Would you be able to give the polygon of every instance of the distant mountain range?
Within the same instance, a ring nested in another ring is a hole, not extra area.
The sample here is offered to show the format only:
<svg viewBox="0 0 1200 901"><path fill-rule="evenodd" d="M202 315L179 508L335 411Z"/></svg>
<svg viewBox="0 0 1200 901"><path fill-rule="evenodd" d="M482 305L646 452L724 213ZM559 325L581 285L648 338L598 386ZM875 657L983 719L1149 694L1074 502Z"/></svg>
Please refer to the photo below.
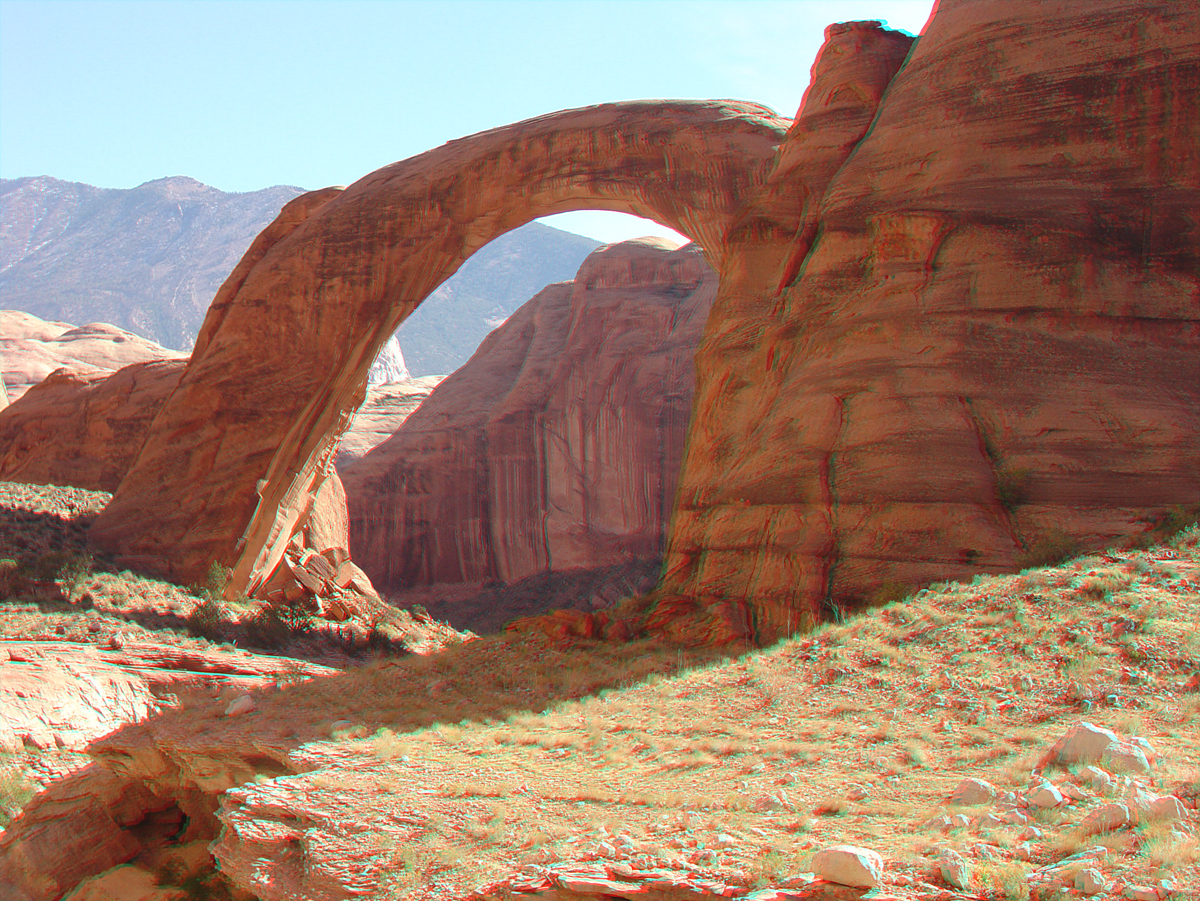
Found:
<svg viewBox="0 0 1200 901"><path fill-rule="evenodd" d="M44 319L81 324L106 321L174 350L190 350L212 297L257 234L275 217L282 206L304 190L293 186L278 186L248 193L226 193L186 177L161 178L131 189L105 189L43 176L0 180L0 308L26 311ZM572 279L582 261L600 242L533 223L495 240L472 257L456 275L434 293L398 332L405 362L413 376L450 373L468 359L487 332L548 283Z"/></svg>

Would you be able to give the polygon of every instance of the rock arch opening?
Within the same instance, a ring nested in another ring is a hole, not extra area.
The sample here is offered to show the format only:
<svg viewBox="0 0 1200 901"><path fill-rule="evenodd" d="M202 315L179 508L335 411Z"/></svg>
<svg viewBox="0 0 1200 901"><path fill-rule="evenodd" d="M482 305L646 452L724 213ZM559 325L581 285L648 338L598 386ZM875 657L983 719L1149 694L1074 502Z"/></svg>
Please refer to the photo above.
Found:
<svg viewBox="0 0 1200 901"><path fill-rule="evenodd" d="M674 240L649 237L601 246L586 257L572 279L547 285L490 334L468 364L445 379L396 432L365 456L338 466L346 493L351 554L376 585L405 606L421 605L460 628L492 632L512 617L543 612L550 607L596 608L651 589L657 580L678 481L695 384L693 360L719 281L694 243L679 248Z"/></svg>
<svg viewBox="0 0 1200 901"><path fill-rule="evenodd" d="M181 581L199 581L213 561L231 566L230 591L252 590L273 570L328 470L339 437L364 397L367 370L398 324L470 256L492 239L542 215L598 208L648 217L695 239L718 272L725 256L725 239L746 204L762 189L789 121L754 103L679 101L612 104L551 115L456 141L371 174L348 188L312 192L294 200L256 240L215 298L179 386L159 411L136 461L92 531L92 540L127 564Z"/></svg>

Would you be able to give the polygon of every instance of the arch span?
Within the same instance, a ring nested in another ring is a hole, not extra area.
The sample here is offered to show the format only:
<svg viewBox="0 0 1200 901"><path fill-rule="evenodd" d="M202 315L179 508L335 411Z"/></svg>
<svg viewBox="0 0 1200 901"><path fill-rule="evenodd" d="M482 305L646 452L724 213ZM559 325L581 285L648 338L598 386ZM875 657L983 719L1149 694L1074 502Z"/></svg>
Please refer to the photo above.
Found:
<svg viewBox="0 0 1200 901"><path fill-rule="evenodd" d="M462 139L374 172L345 190L327 189L297 198L255 242L215 297L179 386L160 411L134 464L92 529L92 541L131 565L181 581L202 581L212 561L232 566L231 589L252 589L273 570L305 513L305 505L329 469L336 443L363 398L369 365L395 327L474 252L494 238L539 216L582 209L605 209L647 217L693 237L720 272L727 233L766 181L790 121L757 104L739 102L648 101L605 105L552 114Z"/></svg>

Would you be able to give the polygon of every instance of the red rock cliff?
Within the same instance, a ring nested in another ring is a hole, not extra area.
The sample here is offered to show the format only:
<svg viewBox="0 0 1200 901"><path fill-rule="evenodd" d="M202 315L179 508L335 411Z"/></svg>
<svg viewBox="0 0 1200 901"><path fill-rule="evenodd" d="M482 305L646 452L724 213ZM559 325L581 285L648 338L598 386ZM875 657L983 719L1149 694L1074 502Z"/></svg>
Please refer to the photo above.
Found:
<svg viewBox="0 0 1200 901"><path fill-rule="evenodd" d="M677 250L654 238L602 247L587 258L574 282L548 286L489 336L468 364L444 381L389 440L343 471L350 513L352 554L376 584L398 587L430 583L517 579L543 570L598 566L661 556L691 406L694 350L716 288L716 277L693 245Z"/></svg>
<svg viewBox="0 0 1200 901"><path fill-rule="evenodd" d="M859 604L889 582L904 585L1022 566L1065 537L1095 547L1144 527L1144 518L1171 505L1200 503L1200 131L1200 22L1191 3L1149 5L1119 0L1077 5L980 0L942 4L885 95L872 122L812 204L817 227L800 226L779 276L786 289L773 306L759 266L726 274L698 359L697 405L662 592L709 606L743 605L759 638L784 631L822 606ZM802 144L813 100L861 92L820 91L829 44L781 159L828 153ZM832 28L830 45L847 36Z"/></svg>
<svg viewBox="0 0 1200 901"><path fill-rule="evenodd" d="M127 563L185 578L215 558L234 566L233 588L255 585L274 567L363 392L369 363L395 326L475 249L535 216L591 206L652 216L696 238L721 280L697 359L699 378L656 622L668 622L686 607L766 641L826 609L868 601L881 588L1019 566L1064 538L1094 547L1135 531L1166 506L1200 504L1200 109L1200 22L1193 2L943 0L917 45L870 22L832 27L794 124L749 103L624 103L554 114L467 138L372 173L348 189L301 197L258 240L218 295L187 369L110 507L97 518L92 537Z"/></svg>

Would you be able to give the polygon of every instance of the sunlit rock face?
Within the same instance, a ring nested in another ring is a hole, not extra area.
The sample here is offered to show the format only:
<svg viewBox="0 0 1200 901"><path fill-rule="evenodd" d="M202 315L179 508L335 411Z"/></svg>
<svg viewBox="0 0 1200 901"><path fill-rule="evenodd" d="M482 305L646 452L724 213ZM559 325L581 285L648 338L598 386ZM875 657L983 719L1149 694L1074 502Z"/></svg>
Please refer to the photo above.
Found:
<svg viewBox="0 0 1200 901"><path fill-rule="evenodd" d="M860 138L814 201L816 228L801 226L786 256L783 293L774 300L761 263L743 272L726 272L699 357L697 403L663 589L704 605L743 601L755 615L759 635L779 633L821 605L855 605L892 586L1020 567L1067 538L1094 547L1143 528L1143 518L1172 505L1200 502L1200 364L1197 312L1200 307L1200 136L1195 93L1200 84L1200 23L1186 6L1109 1L1083 7L990 1L942 3ZM803 125L841 96L863 109L856 81L840 88L842 63L824 68L830 50L850 39L856 57L880 42L874 30L834 28L815 68L814 83L781 155L802 172L812 136Z"/></svg>
<svg viewBox="0 0 1200 901"><path fill-rule="evenodd" d="M831 26L795 123L748 103L622 103L551 115L458 141L371 174L348 189L300 197L257 240L217 297L183 378L93 536L131 564L191 580L214 558L234 565L233 590L256 584L278 559L365 388L367 369L398 321L487 240L539 215L591 206L648 215L695 238L721 281L697 356L696 399L668 542L657 623L688 611L765 641L832 607L852 606L902 585L1018 566L1066 540L1093 547L1133 532L1167 505L1200 503L1200 275L1200 133L1200 28L1190 5L1101 0L1084 6L996 0L942 1L918 43L868 22Z"/></svg>
<svg viewBox="0 0 1200 901"><path fill-rule="evenodd" d="M47 321L24 311L0 310L0 368L10 402L16 400L30 388L61 367L100 369L110 373L130 364L158 360L185 360L184 355L107 323L92 323L80 327L65 322Z"/></svg>
<svg viewBox="0 0 1200 901"><path fill-rule="evenodd" d="M368 373L368 385L373 386L409 380L411 375L407 367L397 338L393 335L385 344Z"/></svg>
<svg viewBox="0 0 1200 901"><path fill-rule="evenodd" d="M131 364L114 373L97 368L62 367L30 389L0 415L0 480L36 484L70 485L90 490L115 491L141 446L154 415L177 384L186 362L180 359Z"/></svg>
<svg viewBox="0 0 1200 901"><path fill-rule="evenodd" d="M540 571L595 567L660 557L675 493L694 384L692 357L717 286L716 276L693 245L677 250L670 242L650 238L603 247L589 256L573 282L548 286L494 331L464 367L442 382L392 438L343 471L350 513L352 554L376 584L395 588L444 582L512 581Z"/></svg>

